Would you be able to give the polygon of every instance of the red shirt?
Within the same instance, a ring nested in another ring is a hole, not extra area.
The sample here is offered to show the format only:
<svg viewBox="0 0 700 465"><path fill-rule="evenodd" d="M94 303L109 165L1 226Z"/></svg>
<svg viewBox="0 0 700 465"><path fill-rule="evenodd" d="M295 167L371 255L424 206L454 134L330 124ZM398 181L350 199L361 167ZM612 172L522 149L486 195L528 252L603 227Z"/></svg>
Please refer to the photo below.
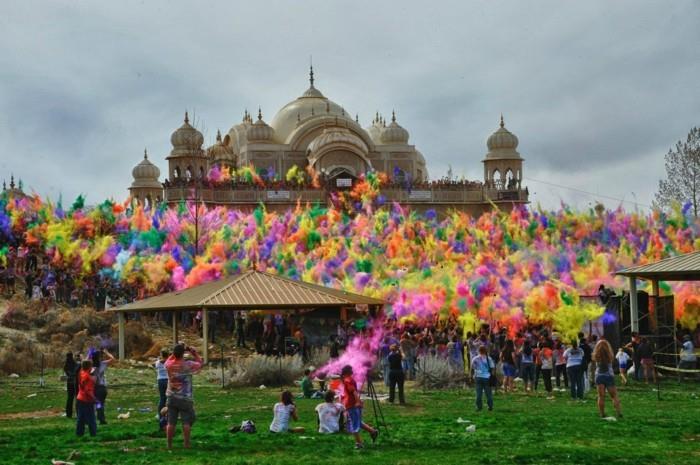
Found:
<svg viewBox="0 0 700 465"><path fill-rule="evenodd" d="M348 409L355 407L360 407L361 405L360 399L355 380L350 376L346 376L348 377L343 378L343 393L342 398L343 406Z"/></svg>
<svg viewBox="0 0 700 465"><path fill-rule="evenodd" d="M87 372L81 369L79 373L78 380L78 389L77 400L88 403L94 403L96 400L94 392L95 386L95 382L93 377Z"/></svg>

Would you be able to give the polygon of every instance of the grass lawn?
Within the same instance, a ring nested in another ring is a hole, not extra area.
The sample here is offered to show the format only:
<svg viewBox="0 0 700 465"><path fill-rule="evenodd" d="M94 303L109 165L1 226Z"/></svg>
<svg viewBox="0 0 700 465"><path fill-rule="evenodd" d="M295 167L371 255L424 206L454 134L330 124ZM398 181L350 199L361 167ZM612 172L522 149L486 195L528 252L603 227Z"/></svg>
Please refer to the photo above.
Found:
<svg viewBox="0 0 700 465"><path fill-rule="evenodd" d="M345 435L321 436L315 432L314 400L297 400L301 424L308 429L304 435L274 435L267 432L271 417L271 409L280 392L279 388L225 390L207 383L202 376L195 378L195 396L198 419L193 429L193 450L183 450L179 433L172 453L166 450L164 434L158 431L155 413L157 394L151 373L128 369L112 369L108 374L112 387L107 401L108 425L98 427L98 437L76 438L74 421L61 416L65 393L58 380L43 388L2 381L0 385L0 455L3 464L49 464L52 458L65 460L72 451L79 451L79 457L72 460L78 464L302 464L374 463L379 464L457 463L500 464L685 464L700 464L700 384L680 386L672 381L662 385L662 401L650 386L636 385L620 389L625 418L614 423L598 419L593 393L588 393L585 403L571 402L566 393L557 393L557 399L548 401L542 396L528 397L520 393L496 397L495 411L475 413L473 405L474 393L470 390L424 392L419 389L409 389L407 407L382 404L390 432L381 435L377 443L361 451L354 451L352 437ZM254 419L259 430L255 435L229 433L227 428L245 419ZM466 424L457 423L457 417L470 420L477 426L474 433L465 432ZM128 420L117 420L118 408L133 409ZM374 424L371 406L366 404L365 419ZM152 412L139 412L149 406Z"/></svg>

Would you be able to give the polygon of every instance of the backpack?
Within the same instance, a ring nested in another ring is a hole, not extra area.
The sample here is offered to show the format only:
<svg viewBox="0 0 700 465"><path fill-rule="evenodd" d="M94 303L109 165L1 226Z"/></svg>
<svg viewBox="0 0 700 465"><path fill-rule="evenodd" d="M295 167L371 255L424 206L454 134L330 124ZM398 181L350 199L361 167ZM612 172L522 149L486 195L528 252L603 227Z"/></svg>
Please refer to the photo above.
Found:
<svg viewBox="0 0 700 465"><path fill-rule="evenodd" d="M241 423L241 427L240 431L242 432L251 434L256 433L256 428L255 423L251 420L245 420Z"/></svg>

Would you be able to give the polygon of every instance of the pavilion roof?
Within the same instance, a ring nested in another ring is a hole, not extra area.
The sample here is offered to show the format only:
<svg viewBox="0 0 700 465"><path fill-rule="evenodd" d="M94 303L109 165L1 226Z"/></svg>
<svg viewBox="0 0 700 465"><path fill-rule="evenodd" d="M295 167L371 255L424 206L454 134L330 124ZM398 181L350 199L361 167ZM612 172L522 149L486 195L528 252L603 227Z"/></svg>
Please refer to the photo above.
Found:
<svg viewBox="0 0 700 465"><path fill-rule="evenodd" d="M138 301L109 310L119 312L179 311L206 309L217 310L256 310L273 309L278 310L329 307L345 307L359 305L383 305L385 301L365 296L292 279L255 270L246 272L183 290L170 292Z"/></svg>
<svg viewBox="0 0 700 465"><path fill-rule="evenodd" d="M650 264L632 267L618 271L614 274L624 276L633 277L650 280L677 281L693 281L700 280L700 251L696 251L689 253L664 259Z"/></svg>

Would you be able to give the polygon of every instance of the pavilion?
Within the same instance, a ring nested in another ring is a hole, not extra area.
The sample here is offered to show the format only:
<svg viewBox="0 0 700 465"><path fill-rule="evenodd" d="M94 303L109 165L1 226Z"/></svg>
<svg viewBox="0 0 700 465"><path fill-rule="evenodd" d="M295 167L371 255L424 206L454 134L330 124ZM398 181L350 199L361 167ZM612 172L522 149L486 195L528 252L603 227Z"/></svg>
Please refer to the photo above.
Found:
<svg viewBox="0 0 700 465"><path fill-rule="evenodd" d="M650 264L632 267L618 271L614 274L628 277L629 281L630 299L630 309L631 331L639 331L639 311L637 295L637 279L642 279L651 281L652 285L652 298L659 298L660 294L659 289L659 281L700 281L700 251L696 251L689 253L664 259Z"/></svg>
<svg viewBox="0 0 700 465"><path fill-rule="evenodd" d="M208 311L227 311L270 310L281 311L319 309L338 309L341 319L346 319L348 309L366 308L370 314L376 314L386 302L381 300L357 294L300 281L296 281L285 277L255 270L181 290L167 293L152 297L109 310L118 314L119 333L119 360L125 359L125 313L172 312L176 314L187 311L202 311L203 340L202 357L208 363ZM178 318L172 317L173 344L178 341Z"/></svg>

